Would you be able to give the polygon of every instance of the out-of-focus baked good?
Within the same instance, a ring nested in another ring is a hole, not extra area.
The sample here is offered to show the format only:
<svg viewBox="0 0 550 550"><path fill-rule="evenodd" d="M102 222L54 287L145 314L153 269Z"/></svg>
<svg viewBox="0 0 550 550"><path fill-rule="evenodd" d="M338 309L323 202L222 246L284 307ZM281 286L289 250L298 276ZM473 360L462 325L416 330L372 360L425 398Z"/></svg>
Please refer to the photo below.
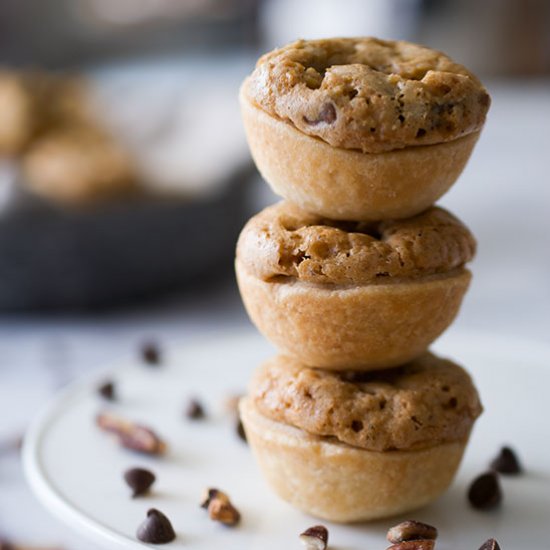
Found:
<svg viewBox="0 0 550 550"><path fill-rule="evenodd" d="M51 132L34 142L23 158L21 167L25 186L36 195L57 204L75 206L80 206L133 192L136 188L136 178L134 162L127 152L106 134L86 128L73 128L57 132Z"/></svg>
<svg viewBox="0 0 550 550"><path fill-rule="evenodd" d="M390 371L362 372L331 372L308 368L288 356L278 356L265 363L254 375L248 396L240 402L240 410L248 441L268 482L280 496L301 510L328 520L344 522L370 520L406 512L431 502L449 486L458 467L472 427L482 410L477 392L468 374L456 364L428 353L414 361Z"/></svg>
<svg viewBox="0 0 550 550"><path fill-rule="evenodd" d="M486 90L472 73L440 52L406 42L384 41L372 38L350 38L298 41L260 57L253 73L244 81L240 95L243 118L252 154L261 173L276 192L306 209L334 219L370 220L409 217L432 205L456 180L467 161L484 123L491 100Z"/></svg>
<svg viewBox="0 0 550 550"><path fill-rule="evenodd" d="M430 344L451 323L458 311L471 277L465 265L475 254L475 240L467 228L446 210L434 207L413 218L374 223L338 222L310 214L287 202L281 202L264 210L250 220L241 233L237 247L236 269L239 286L246 309L259 330L283 352L294 356L307 365L332 369L356 369L369 370L392 367L408 361L424 352Z"/></svg>
<svg viewBox="0 0 550 550"><path fill-rule="evenodd" d="M4 69L0 71L0 156L13 156L23 153L33 140L53 128L57 129L68 126L93 124L94 117L91 109L84 80L77 77L34 71L16 71Z"/></svg>

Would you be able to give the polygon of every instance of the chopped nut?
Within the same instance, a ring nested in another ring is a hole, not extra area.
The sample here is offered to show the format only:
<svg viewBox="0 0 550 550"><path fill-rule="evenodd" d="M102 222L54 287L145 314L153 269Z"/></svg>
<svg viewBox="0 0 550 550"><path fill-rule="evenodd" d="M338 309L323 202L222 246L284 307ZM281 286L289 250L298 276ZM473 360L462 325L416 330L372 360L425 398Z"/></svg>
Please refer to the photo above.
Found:
<svg viewBox="0 0 550 550"><path fill-rule="evenodd" d="M156 343L152 342L145 342L141 348L141 356L144 362L149 365L159 365L162 360L160 349Z"/></svg>
<svg viewBox="0 0 550 550"><path fill-rule="evenodd" d="M124 475L124 478L129 487L133 490L133 497L140 496L148 492L150 488L154 483L156 478L154 474L148 470L141 468L133 468L126 471Z"/></svg>
<svg viewBox="0 0 550 550"><path fill-rule="evenodd" d="M522 473L522 468L516 455L510 447L505 446L501 449L499 454L491 463L491 468L500 474L509 475L516 475Z"/></svg>
<svg viewBox="0 0 550 550"><path fill-rule="evenodd" d="M387 540L392 543L397 543L416 540L435 540L438 534L436 528L427 524L413 520L408 520L390 528L387 534Z"/></svg>
<svg viewBox="0 0 550 550"><path fill-rule="evenodd" d="M153 430L109 413L102 413L97 416L96 421L97 425L103 430L112 433L117 436L120 444L127 449L146 454L155 455L162 455L166 450L166 444L157 436Z"/></svg>
<svg viewBox="0 0 550 550"><path fill-rule="evenodd" d="M300 541L303 543L307 550L326 550L328 542L328 538L329 534L327 528L322 525L317 525L307 529L302 533L300 535Z"/></svg>
<svg viewBox="0 0 550 550"><path fill-rule="evenodd" d="M405 541L391 545L387 550L433 550L435 545L435 540L427 540L415 540Z"/></svg>
<svg viewBox="0 0 550 550"><path fill-rule="evenodd" d="M189 400L185 414L189 419L201 419L205 417L205 412L203 407L199 401L195 399Z"/></svg>
<svg viewBox="0 0 550 550"><path fill-rule="evenodd" d="M201 507L207 509L210 519L217 521L229 526L234 526L240 521L240 514L230 501L229 496L217 489L213 488L210 488L206 490L201 503Z"/></svg>
<svg viewBox="0 0 550 550"><path fill-rule="evenodd" d="M479 550L500 550L500 546L499 545L495 539L489 539L483 543Z"/></svg>
<svg viewBox="0 0 550 550"><path fill-rule="evenodd" d="M0 539L0 550L64 550L60 547L42 547L18 544L8 541L4 539Z"/></svg>
<svg viewBox="0 0 550 550"><path fill-rule="evenodd" d="M146 543L159 544L169 543L176 538L175 532L168 518L161 512L155 509L150 509L147 513L147 517L137 530L137 538L141 541Z"/></svg>
<svg viewBox="0 0 550 550"><path fill-rule="evenodd" d="M499 481L497 475L493 472L487 472L477 477L472 483L469 489L468 498L472 506L477 509L488 509L493 508L500 504L502 498L502 494Z"/></svg>
<svg viewBox="0 0 550 550"><path fill-rule="evenodd" d="M100 385L97 390L100 396L107 400L112 401L116 400L115 384L111 381L107 381Z"/></svg>
<svg viewBox="0 0 550 550"><path fill-rule="evenodd" d="M226 495L217 489L213 488L207 488L204 493L200 506L205 509L207 509L212 499L213 499L219 494L223 495L223 497L228 498Z"/></svg>

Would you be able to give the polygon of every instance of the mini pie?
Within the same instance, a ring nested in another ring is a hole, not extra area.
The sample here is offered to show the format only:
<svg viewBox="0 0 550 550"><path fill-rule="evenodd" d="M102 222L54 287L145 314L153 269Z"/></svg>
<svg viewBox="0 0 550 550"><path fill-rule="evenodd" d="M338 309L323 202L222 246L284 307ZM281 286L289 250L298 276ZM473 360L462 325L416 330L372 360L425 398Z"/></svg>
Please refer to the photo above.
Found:
<svg viewBox="0 0 550 550"><path fill-rule="evenodd" d="M279 355L265 363L254 375L248 397L241 400L240 411L248 440L267 481L281 497L303 511L327 520L342 522L370 520L407 512L433 501L449 486L460 463L472 426L482 410L477 392L468 374L456 364L427 353L412 362L391 370L364 372L349 371L333 372L305 367L293 358Z"/></svg>
<svg viewBox="0 0 550 550"><path fill-rule="evenodd" d="M372 38L341 38L295 42L261 57L254 71L241 86L240 99L244 123L253 157L262 175L277 193L307 210L334 219L374 220L409 217L426 209L448 190L461 173L479 136L490 104L490 97L478 79L469 71L440 52L404 41L385 41Z"/></svg>
<svg viewBox="0 0 550 550"><path fill-rule="evenodd" d="M237 245L236 272L242 298L249 315L260 331L284 353L292 355L306 365L330 369L351 369L370 370L398 366L422 354L455 318L472 274L463 266L474 257L476 243L472 235L464 225L447 211L435 206L410 219L369 223L359 222L338 222L310 214L290 203L284 201L267 208L252 218L243 229Z"/></svg>
<svg viewBox="0 0 550 550"><path fill-rule="evenodd" d="M52 128L64 127L68 125L83 124L89 125L93 119L85 82L80 78L68 76L59 76L44 72L0 70L0 156L12 156L20 154L28 148L32 141Z"/></svg>
<svg viewBox="0 0 550 550"><path fill-rule="evenodd" d="M97 201L135 193L137 180L133 158L110 136L96 128L80 127L73 127L56 131L52 131L34 141L22 159L21 166L25 186L36 195L60 205L81 206L92 204Z"/></svg>

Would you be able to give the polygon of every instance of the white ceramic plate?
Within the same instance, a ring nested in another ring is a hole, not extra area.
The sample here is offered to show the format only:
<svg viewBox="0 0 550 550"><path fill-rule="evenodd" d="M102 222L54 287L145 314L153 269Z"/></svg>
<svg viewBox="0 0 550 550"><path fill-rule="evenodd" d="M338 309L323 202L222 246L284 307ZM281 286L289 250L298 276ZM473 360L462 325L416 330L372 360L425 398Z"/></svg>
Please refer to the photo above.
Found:
<svg viewBox="0 0 550 550"><path fill-rule="evenodd" d="M211 338L169 354L162 368L150 368L131 360L106 372L104 376L73 385L60 394L34 422L25 441L24 458L27 477L36 495L52 513L105 548L134 549L148 547L136 541L135 532L150 507L161 509L171 520L179 537L167 547L176 549L275 550L301 548L297 534L319 521L299 513L273 495L264 484L247 446L235 436L234 423L223 411L222 403L228 394L243 389L254 367L273 350L255 333L241 333ZM456 483L437 503L406 516L428 522L440 528L438 550L476 550L488 537L496 537L503 550L538 550L548 547L548 525L550 521L550 426L547 415L548 389L550 385L550 349L539 344L501 340L496 337L450 332L434 348L466 366L476 379L486 411L478 422ZM170 453L161 459L143 457L119 448L113 440L94 426L94 415L105 406L94 390L104 377L115 379L120 393L119 403L110 407L121 414L154 427L170 444ZM515 446L526 468L525 476L502 478L504 500L500 509L486 513L470 509L466 500L467 487L475 475L482 472L504 442ZM357 526L329 525L332 550L384 550L386 529L404 517ZM209 485L227 491L242 514L242 523L232 530L209 520L199 505L202 490ZM152 495L132 500L121 476L127 468L140 465L151 468L158 476ZM192 422L184 418L183 411L188 396L199 396L209 411L208 420Z"/></svg>

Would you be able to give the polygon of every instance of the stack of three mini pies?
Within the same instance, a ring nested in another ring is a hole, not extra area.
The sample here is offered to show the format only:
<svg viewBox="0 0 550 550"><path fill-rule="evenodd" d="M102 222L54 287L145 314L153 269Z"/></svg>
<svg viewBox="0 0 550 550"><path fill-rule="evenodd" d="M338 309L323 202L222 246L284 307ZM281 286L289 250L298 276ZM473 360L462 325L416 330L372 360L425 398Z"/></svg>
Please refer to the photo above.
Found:
<svg viewBox="0 0 550 550"><path fill-rule="evenodd" d="M254 216L243 229L237 246L236 273L245 308L261 333L279 348L280 354L262 365L253 376L248 395L240 401L240 412L246 434L263 473L275 491L294 506L317 517L340 522L372 520L412 510L433 501L449 486L458 468L473 425L483 409L471 378L460 366L429 353L428 347L454 320L472 276L465 266L474 256L476 244L471 232L450 212L432 205L459 177L479 136L491 99L475 75L440 52L406 42L391 42L370 38L297 41L261 57L251 75L243 83L240 96L243 118L251 151L258 168L271 187L285 199Z"/></svg>

